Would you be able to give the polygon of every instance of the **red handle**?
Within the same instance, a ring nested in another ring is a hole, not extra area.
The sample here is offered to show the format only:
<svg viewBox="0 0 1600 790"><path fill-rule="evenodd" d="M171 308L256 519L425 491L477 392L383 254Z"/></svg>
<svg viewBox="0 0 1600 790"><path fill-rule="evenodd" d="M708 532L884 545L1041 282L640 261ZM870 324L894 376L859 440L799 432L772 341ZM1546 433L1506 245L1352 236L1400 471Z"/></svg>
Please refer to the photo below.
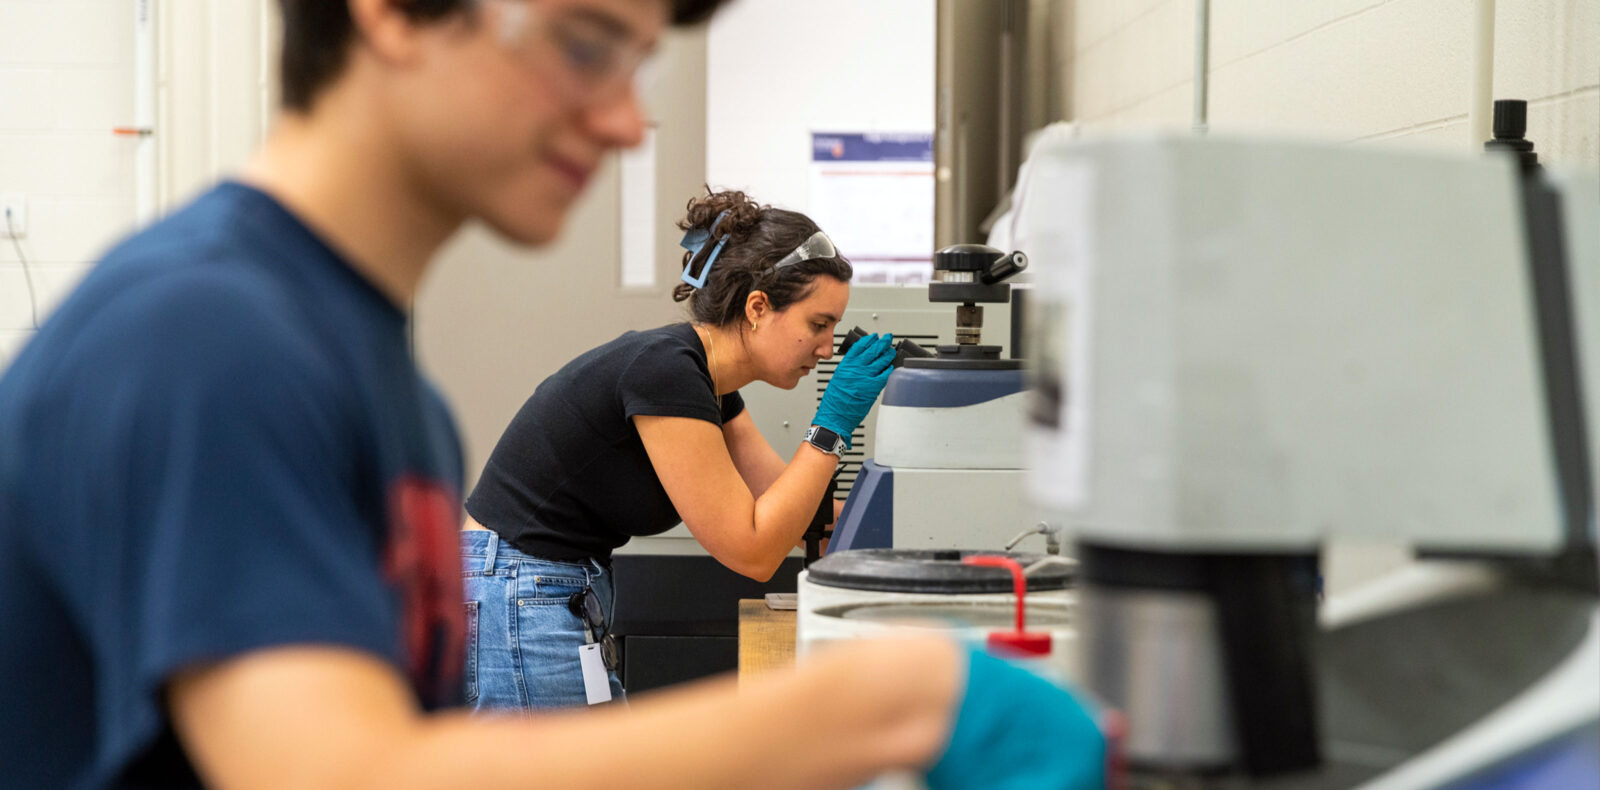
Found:
<svg viewBox="0 0 1600 790"><path fill-rule="evenodd" d="M975 566L1004 568L1010 571L1013 579L1014 594L1017 600L1016 607L1016 630L1019 634L1025 631L1025 606L1024 599L1026 592L1026 582L1021 565L1016 561L1008 557L988 555L976 555L963 558L963 564Z"/></svg>
<svg viewBox="0 0 1600 790"><path fill-rule="evenodd" d="M1021 564L1009 557L993 555L975 555L963 558L963 564L975 566L1004 568L1011 572L1016 600L1016 628L1014 633L990 633L987 642L992 652L1030 656L1048 655L1051 651L1051 637L1049 633L1030 634L1025 631L1025 605L1026 581Z"/></svg>

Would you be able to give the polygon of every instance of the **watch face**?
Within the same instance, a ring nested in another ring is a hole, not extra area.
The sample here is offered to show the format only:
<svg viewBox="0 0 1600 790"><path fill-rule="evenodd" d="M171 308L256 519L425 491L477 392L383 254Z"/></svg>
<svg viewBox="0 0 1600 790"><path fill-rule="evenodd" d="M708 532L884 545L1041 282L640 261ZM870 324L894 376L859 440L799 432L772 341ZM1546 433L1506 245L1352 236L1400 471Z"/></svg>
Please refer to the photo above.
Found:
<svg viewBox="0 0 1600 790"><path fill-rule="evenodd" d="M805 440L819 449L842 457L845 447L843 440L831 431L819 426L813 426L807 430Z"/></svg>

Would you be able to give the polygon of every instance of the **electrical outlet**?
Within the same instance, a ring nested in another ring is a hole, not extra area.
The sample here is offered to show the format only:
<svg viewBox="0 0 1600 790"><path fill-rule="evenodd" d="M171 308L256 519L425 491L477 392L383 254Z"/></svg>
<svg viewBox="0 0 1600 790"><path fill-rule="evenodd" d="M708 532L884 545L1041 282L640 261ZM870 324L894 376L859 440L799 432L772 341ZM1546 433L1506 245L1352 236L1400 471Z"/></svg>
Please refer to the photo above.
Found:
<svg viewBox="0 0 1600 790"><path fill-rule="evenodd" d="M0 238L22 237L26 235L27 225L27 216L25 195L17 193L0 194Z"/></svg>

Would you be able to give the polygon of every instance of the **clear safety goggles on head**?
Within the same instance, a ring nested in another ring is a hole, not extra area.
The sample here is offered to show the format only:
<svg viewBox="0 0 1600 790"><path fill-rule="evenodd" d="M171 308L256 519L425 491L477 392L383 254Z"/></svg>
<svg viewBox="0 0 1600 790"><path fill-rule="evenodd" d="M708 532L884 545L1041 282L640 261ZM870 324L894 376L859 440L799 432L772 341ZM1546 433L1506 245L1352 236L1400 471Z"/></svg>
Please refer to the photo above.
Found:
<svg viewBox="0 0 1600 790"><path fill-rule="evenodd" d="M679 245L690 252L689 261L680 277L682 281L697 289L705 287L706 280L729 237L725 233L717 242L696 276L692 272L693 262L714 235L717 228L730 212L725 210L716 218L710 230L697 228L688 230ZM776 272L784 267L810 260L836 257L837 251L831 239L820 229L774 265L771 271Z"/></svg>
<svg viewBox="0 0 1600 790"><path fill-rule="evenodd" d="M773 266L774 270L781 269L787 266L810 260L832 258L837 257L837 251L832 241L823 231L819 230L803 242L791 252Z"/></svg>

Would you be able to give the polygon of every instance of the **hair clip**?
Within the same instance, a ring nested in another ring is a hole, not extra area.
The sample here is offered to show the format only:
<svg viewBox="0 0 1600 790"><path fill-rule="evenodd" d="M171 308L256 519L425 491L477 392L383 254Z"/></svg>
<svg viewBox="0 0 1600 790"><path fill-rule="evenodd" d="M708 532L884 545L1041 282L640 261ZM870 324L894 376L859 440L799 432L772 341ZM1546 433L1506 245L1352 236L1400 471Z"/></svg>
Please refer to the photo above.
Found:
<svg viewBox="0 0 1600 790"><path fill-rule="evenodd" d="M692 275L693 262L720 225L732 209L720 213L709 231L698 228L692 228L686 232L679 245L692 253L690 259L686 264L680 278L684 282L697 289L703 288L707 277L716 259L729 238L726 234L717 242L702 268L698 277Z"/></svg>

